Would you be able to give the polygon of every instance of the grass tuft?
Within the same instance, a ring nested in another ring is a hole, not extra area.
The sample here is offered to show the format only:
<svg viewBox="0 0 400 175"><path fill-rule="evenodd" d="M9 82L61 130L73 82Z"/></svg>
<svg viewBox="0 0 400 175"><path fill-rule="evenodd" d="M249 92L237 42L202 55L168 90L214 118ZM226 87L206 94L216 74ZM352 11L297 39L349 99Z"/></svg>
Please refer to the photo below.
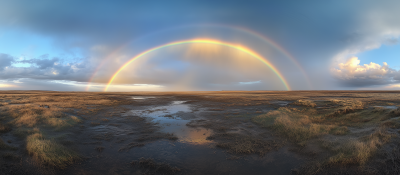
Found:
<svg viewBox="0 0 400 175"><path fill-rule="evenodd" d="M379 147L388 142L389 142L393 135L388 133L385 128L381 127L375 131L375 132L368 136L361 138L361 140L351 140L333 149L337 154L329 158L328 163L332 164L351 165L364 165L369 159L376 151Z"/></svg>
<svg viewBox="0 0 400 175"><path fill-rule="evenodd" d="M345 126L339 126L341 127L336 127L331 130L330 133L334 135L345 135L349 133L350 132L348 128Z"/></svg>
<svg viewBox="0 0 400 175"><path fill-rule="evenodd" d="M67 148L62 145L57 143L53 140L48 140L43 137L41 133L36 133L27 137L27 145L26 147L28 152L39 164L52 166L57 168L64 169L68 165L79 159L80 159L77 153Z"/></svg>
<svg viewBox="0 0 400 175"><path fill-rule="evenodd" d="M293 103L295 105L310 107L314 107L313 108L317 106L316 103L312 102L314 101L308 100L299 100Z"/></svg>
<svg viewBox="0 0 400 175"><path fill-rule="evenodd" d="M299 144L304 146L304 142L310 139L321 135L328 134L332 129L338 127L334 125L325 125L321 124L313 123L309 116L301 114L296 109L280 108L279 109L253 118L254 122L264 127L269 127L273 129L282 135L288 138L292 141Z"/></svg>
<svg viewBox="0 0 400 175"><path fill-rule="evenodd" d="M173 174L177 173L181 171L182 170L176 167L173 167L168 164L164 163L158 163L153 160L154 159L148 158L147 159L142 157L142 158L139 159L139 163L140 167L146 169L151 172L159 174ZM136 162L135 163L131 163L132 165L136 164Z"/></svg>

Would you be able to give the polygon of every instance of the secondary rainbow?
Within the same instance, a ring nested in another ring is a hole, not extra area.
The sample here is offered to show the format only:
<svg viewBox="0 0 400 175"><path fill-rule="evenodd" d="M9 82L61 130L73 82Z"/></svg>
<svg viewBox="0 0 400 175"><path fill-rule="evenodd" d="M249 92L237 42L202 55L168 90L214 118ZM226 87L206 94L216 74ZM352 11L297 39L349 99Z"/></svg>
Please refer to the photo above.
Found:
<svg viewBox="0 0 400 175"><path fill-rule="evenodd" d="M285 86L286 90L291 90L286 80L282 75L277 69L276 67L272 65L269 61L255 52L247 48L242 46L229 43L216 40L208 39L193 39L191 40L187 40L174 42L165 44L145 51L133 57L116 71L109 81L107 85L104 90L106 92L113 81L121 71L134 61L139 58L149 53L157 50L160 49L172 46L186 44L196 43L211 44L224 46L228 47L233 48L246 53L259 60L269 67L278 77L283 84Z"/></svg>

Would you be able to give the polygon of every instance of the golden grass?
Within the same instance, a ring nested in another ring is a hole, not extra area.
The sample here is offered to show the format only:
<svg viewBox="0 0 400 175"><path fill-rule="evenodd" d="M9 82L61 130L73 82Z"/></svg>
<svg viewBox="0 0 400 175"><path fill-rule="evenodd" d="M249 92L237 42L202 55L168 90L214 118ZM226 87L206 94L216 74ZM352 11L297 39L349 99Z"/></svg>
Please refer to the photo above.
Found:
<svg viewBox="0 0 400 175"><path fill-rule="evenodd" d="M302 100L298 100L292 104L297 105L311 107L315 107L317 106L316 103L312 102L314 101L308 100L304 100L300 99Z"/></svg>
<svg viewBox="0 0 400 175"><path fill-rule="evenodd" d="M390 141L393 136L386 131L385 128L378 128L373 134L364 137L359 140L355 140L355 139L348 141L332 150L337 154L328 159L328 163L333 164L352 165L364 165L380 146Z"/></svg>
<svg viewBox="0 0 400 175"><path fill-rule="evenodd" d="M78 155L78 154L62 145L57 143L53 140L48 140L43 137L41 133L36 133L27 137L27 144L26 148L28 152L33 158L36 161L40 164L44 165L48 165L59 168L64 169L68 165L79 159L80 159Z"/></svg>
<svg viewBox="0 0 400 175"><path fill-rule="evenodd" d="M46 108L33 105L26 105L22 106L12 106L7 109L7 114L15 119L11 122L18 127L23 127L21 126L30 127L34 127L40 124L45 124L48 126L55 127L56 129L60 129L68 127L73 126L81 121L78 117L68 115L64 113L65 109L55 107L51 108Z"/></svg>
<svg viewBox="0 0 400 175"><path fill-rule="evenodd" d="M329 125L319 124L313 123L309 116L307 115L300 114L298 110L294 109L284 108L279 108L278 110L272 111L266 114L257 116L252 119L255 123L262 125L260 126L269 127L273 129L277 132L298 144L304 145L304 141L306 141L312 138L326 134L327 134L333 129L338 127L334 125Z"/></svg>
<svg viewBox="0 0 400 175"><path fill-rule="evenodd" d="M21 127L17 128L14 130L12 132L13 135L18 137L21 138L25 138L29 135L36 133L40 132L39 131L39 128L35 127L36 128L28 128Z"/></svg>
<svg viewBox="0 0 400 175"><path fill-rule="evenodd" d="M336 135L345 135L349 133L350 132L348 128L345 126L340 126L333 128L330 132L331 134Z"/></svg>

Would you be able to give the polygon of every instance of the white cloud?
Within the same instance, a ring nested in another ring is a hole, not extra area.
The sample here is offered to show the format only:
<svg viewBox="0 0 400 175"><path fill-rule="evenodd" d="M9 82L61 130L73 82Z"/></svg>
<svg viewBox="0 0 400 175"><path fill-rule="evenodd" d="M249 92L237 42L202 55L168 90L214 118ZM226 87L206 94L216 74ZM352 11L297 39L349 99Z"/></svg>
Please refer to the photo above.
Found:
<svg viewBox="0 0 400 175"><path fill-rule="evenodd" d="M351 85L369 85L388 84L392 84L398 81L400 76L400 72L393 69L389 67L389 65L384 61L382 65L375 63L371 62L368 64L360 65L360 61L357 57L353 57L349 59L344 63L339 63L336 68L331 68L331 72L334 77L338 79L344 83Z"/></svg>

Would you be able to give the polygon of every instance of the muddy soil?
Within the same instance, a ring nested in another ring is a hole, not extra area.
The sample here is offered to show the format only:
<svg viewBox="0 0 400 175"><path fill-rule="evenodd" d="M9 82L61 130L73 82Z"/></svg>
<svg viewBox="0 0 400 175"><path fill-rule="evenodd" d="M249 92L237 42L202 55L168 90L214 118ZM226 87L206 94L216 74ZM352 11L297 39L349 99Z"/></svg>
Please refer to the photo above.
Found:
<svg viewBox="0 0 400 175"><path fill-rule="evenodd" d="M274 108L270 106L253 106L246 108L234 108L218 109L219 103L204 101L190 101L176 97L160 97L156 98L136 97L132 100L142 101L152 105L138 106L123 106L123 110L113 108L104 110L105 112L96 116L87 116L87 120L78 127L73 133L74 137L71 141L79 152L83 154L86 160L57 173L69 174L167 174L288 174L303 162L304 157L290 153L287 146L280 143L273 147L253 152L236 153L228 149L221 148L220 143L234 142L238 139L245 139L249 137L267 142L271 141L278 142L279 139L270 135L250 122L248 118L227 119L225 115L229 113L240 114L254 113L256 115L255 111L267 111ZM140 158L152 158L156 162L165 163L172 167L176 167L180 170L175 172L162 171L158 172L142 166L138 163L131 164L135 161L139 162Z"/></svg>

